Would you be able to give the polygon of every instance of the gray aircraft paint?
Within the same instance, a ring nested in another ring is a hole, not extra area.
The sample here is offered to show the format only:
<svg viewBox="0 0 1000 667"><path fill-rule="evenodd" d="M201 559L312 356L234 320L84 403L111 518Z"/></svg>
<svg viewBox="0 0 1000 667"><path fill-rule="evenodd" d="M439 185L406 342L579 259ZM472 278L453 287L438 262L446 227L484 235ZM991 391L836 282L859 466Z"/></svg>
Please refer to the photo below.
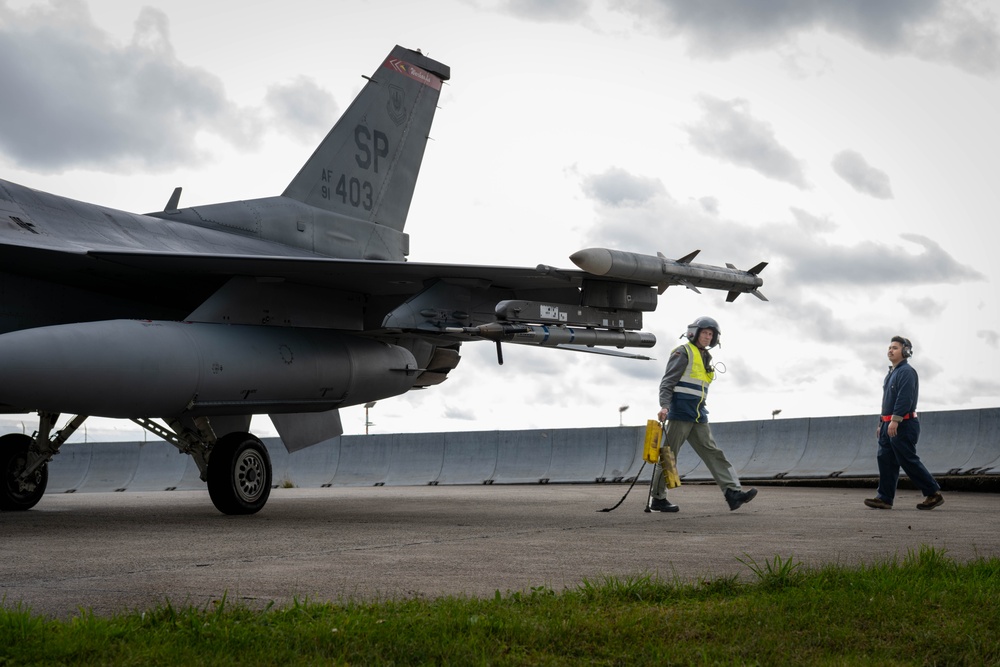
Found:
<svg viewBox="0 0 1000 667"><path fill-rule="evenodd" d="M225 512L252 513L264 504L222 487L231 482L259 489L259 479L240 478L240 465L271 474L265 448L246 430L252 414L269 414L289 452L298 450L343 433L338 409L442 383L459 362L461 343L484 340L559 347L638 357L617 349L654 346L656 337L642 330L642 312L656 309L656 277L603 275L546 266L518 267L406 262L410 244L404 228L443 82L450 78L449 67L398 45L367 79L367 83L281 195L243 201L181 207L182 189L174 188L163 211L135 214L0 182L0 412L39 412L37 436L3 435L0 505L25 510L44 483L45 464L87 416L128 417L193 457L218 507ZM742 278L702 286L753 292L761 280ZM233 479L220 479L211 472L231 463ZM78 415L60 430L55 427L60 414ZM657 258L632 255L643 267Z"/></svg>

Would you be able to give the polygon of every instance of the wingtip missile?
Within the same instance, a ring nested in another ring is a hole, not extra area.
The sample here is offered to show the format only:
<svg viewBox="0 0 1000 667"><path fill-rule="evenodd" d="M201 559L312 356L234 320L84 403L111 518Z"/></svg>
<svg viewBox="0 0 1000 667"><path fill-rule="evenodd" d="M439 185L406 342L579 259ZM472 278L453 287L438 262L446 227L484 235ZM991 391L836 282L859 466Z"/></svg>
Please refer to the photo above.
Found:
<svg viewBox="0 0 1000 667"><path fill-rule="evenodd" d="M601 248L591 248L578 251L570 256L570 260L585 272L600 276L628 281L657 287L660 294L671 285L681 285L698 292L700 288L727 290L727 301L732 302L740 293L751 293L762 300L768 301L757 289L764 284L759 275L768 262L760 262L748 271L740 270L730 263L724 267L694 263L690 261L701 251L697 250L675 260L667 258L660 253L655 256Z"/></svg>

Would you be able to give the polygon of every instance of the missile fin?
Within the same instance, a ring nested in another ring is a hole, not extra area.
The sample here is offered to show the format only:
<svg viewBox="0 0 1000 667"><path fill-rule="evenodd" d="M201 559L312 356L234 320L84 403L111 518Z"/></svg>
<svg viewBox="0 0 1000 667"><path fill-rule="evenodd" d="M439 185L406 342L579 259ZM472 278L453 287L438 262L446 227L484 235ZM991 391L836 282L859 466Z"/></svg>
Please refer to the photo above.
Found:
<svg viewBox="0 0 1000 667"><path fill-rule="evenodd" d="M727 268L734 270L739 270L736 266L731 263L727 262L726 264Z"/></svg>
<svg viewBox="0 0 1000 667"><path fill-rule="evenodd" d="M757 290L756 289L749 292L761 300L766 302L769 301L764 295Z"/></svg>
<svg viewBox="0 0 1000 667"><path fill-rule="evenodd" d="M700 290L694 285L687 281L679 280L678 282L685 287L696 292L696 293L701 294Z"/></svg>
<svg viewBox="0 0 1000 667"><path fill-rule="evenodd" d="M767 266L768 262L761 262L755 266L747 271L749 273L753 275L757 275Z"/></svg>
<svg viewBox="0 0 1000 667"><path fill-rule="evenodd" d="M690 253L679 259L675 260L677 263L686 264L690 263L700 252L700 248ZM661 258L663 255L658 253Z"/></svg>
<svg viewBox="0 0 1000 667"><path fill-rule="evenodd" d="M727 295L726 301L729 302L733 302L741 293L740 291L729 291Z"/></svg>

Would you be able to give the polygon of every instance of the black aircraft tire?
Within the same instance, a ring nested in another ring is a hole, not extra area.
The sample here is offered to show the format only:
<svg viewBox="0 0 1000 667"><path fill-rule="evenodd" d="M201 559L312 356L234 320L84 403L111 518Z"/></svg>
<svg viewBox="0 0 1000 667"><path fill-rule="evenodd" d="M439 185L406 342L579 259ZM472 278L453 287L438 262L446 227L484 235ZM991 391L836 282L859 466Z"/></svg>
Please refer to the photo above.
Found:
<svg viewBox="0 0 1000 667"><path fill-rule="evenodd" d="M210 497L218 510L228 515L241 515L254 514L264 507L270 492L272 476L272 467L268 453L262 442L252 434L236 432L221 437L212 449L209 458L207 480Z"/></svg>
<svg viewBox="0 0 1000 667"><path fill-rule="evenodd" d="M30 509L38 503L45 491L48 479L47 463L38 468L34 474L34 489L27 491L21 489L14 479L17 474L24 470L27 463L27 454L32 441L30 437L20 434L8 434L0 438L0 498L0 511L22 511Z"/></svg>

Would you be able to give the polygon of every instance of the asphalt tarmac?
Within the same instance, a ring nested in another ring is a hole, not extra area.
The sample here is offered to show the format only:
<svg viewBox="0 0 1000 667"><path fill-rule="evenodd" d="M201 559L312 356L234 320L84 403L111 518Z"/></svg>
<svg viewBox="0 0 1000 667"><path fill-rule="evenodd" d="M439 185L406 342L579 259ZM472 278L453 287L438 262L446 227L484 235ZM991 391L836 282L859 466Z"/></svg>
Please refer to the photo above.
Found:
<svg viewBox="0 0 1000 667"><path fill-rule="evenodd" d="M753 580L750 564L791 558L806 567L884 562L929 545L960 561L1000 555L1000 494L947 491L945 505L931 511L918 511L919 492L900 490L893 511L867 509L861 502L874 491L854 488L762 487L755 501L731 513L716 486L691 484L670 492L681 511L675 514L643 513L647 489L640 483L614 512L598 512L617 503L628 487L622 484L549 485L295 488L273 490L267 506L257 515L236 517L219 514L204 491L49 494L32 511L0 513L0 598L3 606L27 608L37 614L66 619L85 611L104 616L163 605L209 607L223 598L253 607L302 601L382 600L401 597L490 596L542 586L560 590L591 582L646 574L691 582L731 575Z"/></svg>

